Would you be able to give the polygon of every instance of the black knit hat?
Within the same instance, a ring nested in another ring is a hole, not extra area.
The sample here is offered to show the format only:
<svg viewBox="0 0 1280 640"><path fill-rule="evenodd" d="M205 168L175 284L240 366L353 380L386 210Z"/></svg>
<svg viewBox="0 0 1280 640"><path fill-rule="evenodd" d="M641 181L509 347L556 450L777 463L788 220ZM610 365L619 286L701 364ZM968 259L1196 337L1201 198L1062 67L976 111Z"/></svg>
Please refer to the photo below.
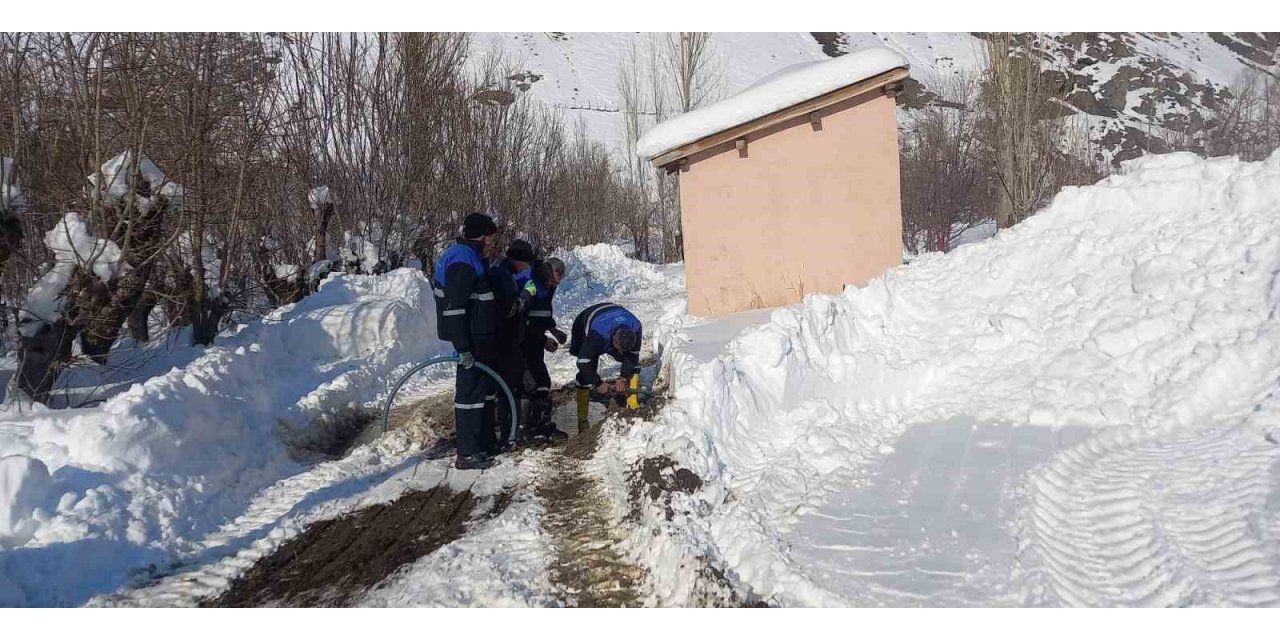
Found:
<svg viewBox="0 0 1280 640"><path fill-rule="evenodd" d="M532 262L536 260L536 255L531 244L527 241L522 239L514 239L505 254L508 259L523 262Z"/></svg>
<svg viewBox="0 0 1280 640"><path fill-rule="evenodd" d="M480 213L471 213L466 216L463 225L463 237L467 239L475 239L480 237L497 233L497 227L492 218L486 214Z"/></svg>

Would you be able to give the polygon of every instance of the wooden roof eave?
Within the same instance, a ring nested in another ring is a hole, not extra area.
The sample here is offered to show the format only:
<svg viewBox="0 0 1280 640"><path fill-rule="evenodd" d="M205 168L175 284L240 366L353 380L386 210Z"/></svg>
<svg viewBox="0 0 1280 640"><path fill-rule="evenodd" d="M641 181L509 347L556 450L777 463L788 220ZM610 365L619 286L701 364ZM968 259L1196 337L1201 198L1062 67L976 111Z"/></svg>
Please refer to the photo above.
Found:
<svg viewBox="0 0 1280 640"><path fill-rule="evenodd" d="M729 143L753 133L845 101L905 79L908 75L907 67L898 67L870 78L774 112L686 144L659 155L649 161L654 168L667 168L690 156L724 144Z"/></svg>

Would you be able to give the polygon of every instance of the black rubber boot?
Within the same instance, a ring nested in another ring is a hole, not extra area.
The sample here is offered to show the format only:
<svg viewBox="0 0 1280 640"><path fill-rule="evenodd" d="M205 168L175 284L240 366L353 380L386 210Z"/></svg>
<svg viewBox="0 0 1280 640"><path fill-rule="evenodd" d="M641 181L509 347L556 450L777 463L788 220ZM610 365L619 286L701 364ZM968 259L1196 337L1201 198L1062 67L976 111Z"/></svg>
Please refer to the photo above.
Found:
<svg viewBox="0 0 1280 640"><path fill-rule="evenodd" d="M544 433L549 440L553 442L562 442L570 438L569 434L563 431L559 430L555 423L547 423Z"/></svg>
<svg viewBox="0 0 1280 640"><path fill-rule="evenodd" d="M468 456L458 456L455 460L455 468L461 470L484 469L489 468L497 464L498 461L484 453L478 453Z"/></svg>

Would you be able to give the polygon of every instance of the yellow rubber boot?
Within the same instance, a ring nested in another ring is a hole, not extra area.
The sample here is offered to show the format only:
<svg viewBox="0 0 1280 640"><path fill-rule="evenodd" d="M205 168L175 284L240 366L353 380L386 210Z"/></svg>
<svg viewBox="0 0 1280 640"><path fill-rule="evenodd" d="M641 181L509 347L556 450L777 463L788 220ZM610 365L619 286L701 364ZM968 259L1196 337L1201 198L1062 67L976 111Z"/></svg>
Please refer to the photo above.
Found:
<svg viewBox="0 0 1280 640"><path fill-rule="evenodd" d="M578 388L576 392L577 416L577 428L580 433L587 430L589 426L588 416L589 398L589 390L586 388Z"/></svg>
<svg viewBox="0 0 1280 640"><path fill-rule="evenodd" d="M640 377L638 373L632 375L630 382L630 393L628 394L626 404L628 409L635 410L639 408L638 397L636 391L639 389Z"/></svg>

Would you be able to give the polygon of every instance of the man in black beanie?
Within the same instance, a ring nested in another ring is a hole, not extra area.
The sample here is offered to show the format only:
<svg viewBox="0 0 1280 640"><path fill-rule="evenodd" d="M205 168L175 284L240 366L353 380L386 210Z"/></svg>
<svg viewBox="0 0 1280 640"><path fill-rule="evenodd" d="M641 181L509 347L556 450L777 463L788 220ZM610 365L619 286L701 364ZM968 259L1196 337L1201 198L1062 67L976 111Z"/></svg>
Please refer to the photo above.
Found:
<svg viewBox="0 0 1280 640"><path fill-rule="evenodd" d="M457 442L456 469L483 469L496 463L488 454L495 446L492 422L486 425L486 405L496 401L497 388L490 376L474 365L478 361L491 366L494 354L494 340L497 322L494 293L486 276L487 266L485 255L493 251L497 227L492 218L482 213L471 213L464 219L462 238L445 250L435 265L433 276L437 329L440 339L450 341L461 359L456 374L455 401L455 430Z"/></svg>

